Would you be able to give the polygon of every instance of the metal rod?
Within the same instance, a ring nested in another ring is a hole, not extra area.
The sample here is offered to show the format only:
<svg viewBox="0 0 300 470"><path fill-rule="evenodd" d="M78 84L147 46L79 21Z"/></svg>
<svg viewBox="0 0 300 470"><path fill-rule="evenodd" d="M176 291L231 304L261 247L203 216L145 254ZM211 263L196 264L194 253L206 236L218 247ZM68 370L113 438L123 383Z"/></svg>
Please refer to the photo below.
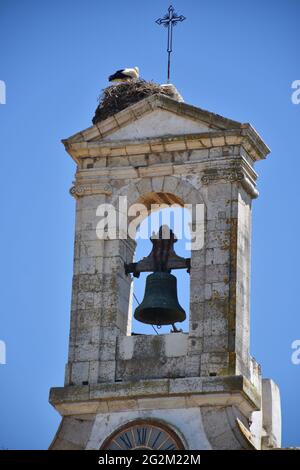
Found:
<svg viewBox="0 0 300 470"><path fill-rule="evenodd" d="M168 57L167 78L167 82L170 83L170 79L171 57L172 48L173 32L173 26L174 26L179 22L183 22L186 18L182 15L179 16L176 14L172 5L170 5L169 9L168 7L168 12L163 18L159 18L156 22L158 25L162 25L168 28L167 49Z"/></svg>

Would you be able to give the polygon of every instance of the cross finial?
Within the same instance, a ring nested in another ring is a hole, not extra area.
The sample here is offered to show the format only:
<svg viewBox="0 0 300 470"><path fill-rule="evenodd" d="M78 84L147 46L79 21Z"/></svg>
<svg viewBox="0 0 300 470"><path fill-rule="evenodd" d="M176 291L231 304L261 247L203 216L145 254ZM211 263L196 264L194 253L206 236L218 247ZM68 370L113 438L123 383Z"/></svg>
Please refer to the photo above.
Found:
<svg viewBox="0 0 300 470"><path fill-rule="evenodd" d="M168 13L162 18L157 19L156 22L158 25L162 25L168 28L168 40L167 44L168 62L168 67L167 78L168 84L170 81L170 63L172 48L172 46L173 26L176 26L177 23L180 22L184 21L186 18L182 15L178 16L174 9L172 5L170 5L168 9Z"/></svg>

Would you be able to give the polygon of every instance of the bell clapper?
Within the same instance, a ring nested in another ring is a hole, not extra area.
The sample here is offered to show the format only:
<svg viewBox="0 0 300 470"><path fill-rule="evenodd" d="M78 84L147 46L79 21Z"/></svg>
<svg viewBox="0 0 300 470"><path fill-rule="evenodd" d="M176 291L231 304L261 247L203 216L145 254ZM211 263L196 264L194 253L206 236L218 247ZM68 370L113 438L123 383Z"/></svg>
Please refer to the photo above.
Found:
<svg viewBox="0 0 300 470"><path fill-rule="evenodd" d="M172 324L172 328L174 328L169 331L172 333L181 333L184 331L181 329L177 329L175 325L176 324Z"/></svg>

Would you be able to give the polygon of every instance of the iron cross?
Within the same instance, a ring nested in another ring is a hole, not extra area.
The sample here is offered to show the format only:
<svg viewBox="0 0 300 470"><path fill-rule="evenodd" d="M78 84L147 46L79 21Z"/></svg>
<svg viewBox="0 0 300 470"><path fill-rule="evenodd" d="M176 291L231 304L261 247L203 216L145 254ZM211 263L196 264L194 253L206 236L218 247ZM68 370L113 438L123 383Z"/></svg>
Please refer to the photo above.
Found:
<svg viewBox="0 0 300 470"><path fill-rule="evenodd" d="M184 21L186 18L182 15L178 16L174 9L172 5L168 8L168 13L162 18L157 19L156 22L158 25L162 25L168 28L168 41L167 45L168 59L168 70L167 75L168 79L167 80L169 84L170 82L170 63L172 48L172 46L173 26L176 26L177 23L180 22Z"/></svg>

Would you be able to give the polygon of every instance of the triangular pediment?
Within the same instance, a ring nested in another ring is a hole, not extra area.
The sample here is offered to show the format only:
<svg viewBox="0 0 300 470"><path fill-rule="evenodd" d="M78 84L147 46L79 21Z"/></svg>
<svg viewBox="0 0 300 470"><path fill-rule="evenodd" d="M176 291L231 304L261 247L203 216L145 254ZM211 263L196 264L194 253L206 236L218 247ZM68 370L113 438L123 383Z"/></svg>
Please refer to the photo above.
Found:
<svg viewBox="0 0 300 470"><path fill-rule="evenodd" d="M241 123L231 120L210 112L187 104L162 95L153 95L130 106L125 109L85 130L74 135L63 142L67 143L84 142L95 142L128 141L136 139L142 139L202 133L212 132L220 130L237 129L241 127Z"/></svg>
<svg viewBox="0 0 300 470"><path fill-rule="evenodd" d="M184 134L188 134L204 132L208 132L213 130L204 122L190 119L163 109L156 109L140 117L136 120L118 129L104 137L103 140L107 141L116 140L128 140L150 138L164 136L168 136Z"/></svg>

